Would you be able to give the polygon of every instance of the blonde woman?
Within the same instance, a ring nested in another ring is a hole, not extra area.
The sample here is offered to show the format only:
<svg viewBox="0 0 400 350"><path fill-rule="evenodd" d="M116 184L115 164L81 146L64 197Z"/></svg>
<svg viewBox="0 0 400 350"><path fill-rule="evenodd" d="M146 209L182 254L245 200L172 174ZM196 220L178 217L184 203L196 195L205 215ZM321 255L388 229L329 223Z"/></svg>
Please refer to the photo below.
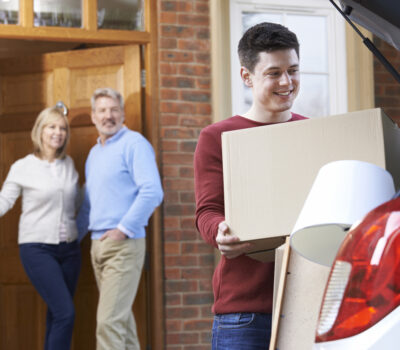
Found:
<svg viewBox="0 0 400 350"><path fill-rule="evenodd" d="M38 115L31 133L34 148L34 152L15 162L11 167L0 193L0 217L12 208L18 197L22 194L22 213L20 217L18 239L21 260L27 275L38 292L48 306L45 342L45 350L70 350L74 319L74 311L73 296L79 275L81 258L79 246L77 242L77 230L75 221L76 203L78 188L78 176L71 158L65 154L70 132L67 118L61 109L53 107L44 110Z"/></svg>

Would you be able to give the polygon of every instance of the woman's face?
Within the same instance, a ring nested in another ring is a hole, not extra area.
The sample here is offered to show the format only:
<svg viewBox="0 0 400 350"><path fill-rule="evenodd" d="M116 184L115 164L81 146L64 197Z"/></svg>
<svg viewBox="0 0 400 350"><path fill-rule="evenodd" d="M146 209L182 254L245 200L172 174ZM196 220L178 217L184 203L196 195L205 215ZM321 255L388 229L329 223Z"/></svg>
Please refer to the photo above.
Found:
<svg viewBox="0 0 400 350"><path fill-rule="evenodd" d="M67 135L67 127L66 123L64 119L60 117L60 118L53 121L43 127L41 138L42 144L44 149L56 151L57 150L64 145Z"/></svg>

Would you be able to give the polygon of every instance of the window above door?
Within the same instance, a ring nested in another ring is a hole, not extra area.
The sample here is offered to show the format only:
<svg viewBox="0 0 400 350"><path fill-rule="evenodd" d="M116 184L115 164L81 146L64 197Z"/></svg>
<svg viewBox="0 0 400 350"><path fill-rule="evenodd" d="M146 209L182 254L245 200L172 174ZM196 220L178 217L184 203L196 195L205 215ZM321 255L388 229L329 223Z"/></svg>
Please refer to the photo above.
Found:
<svg viewBox="0 0 400 350"><path fill-rule="evenodd" d="M66 41L104 42L117 43L148 43L150 39L150 18L155 12L156 0L33 0L0 0L0 37L7 38L34 39Z"/></svg>

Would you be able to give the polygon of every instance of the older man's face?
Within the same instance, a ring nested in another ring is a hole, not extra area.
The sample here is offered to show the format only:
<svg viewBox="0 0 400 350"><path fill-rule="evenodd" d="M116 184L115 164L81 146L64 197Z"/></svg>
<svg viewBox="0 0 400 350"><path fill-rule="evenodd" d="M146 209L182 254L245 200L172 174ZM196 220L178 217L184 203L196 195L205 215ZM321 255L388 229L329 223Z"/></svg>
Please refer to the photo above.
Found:
<svg viewBox="0 0 400 350"><path fill-rule="evenodd" d="M95 102L95 107L92 113L92 121L95 125L99 133L101 141L103 142L110 137L117 133L122 127L124 119L124 113L119 104L118 100L108 97L98 97Z"/></svg>

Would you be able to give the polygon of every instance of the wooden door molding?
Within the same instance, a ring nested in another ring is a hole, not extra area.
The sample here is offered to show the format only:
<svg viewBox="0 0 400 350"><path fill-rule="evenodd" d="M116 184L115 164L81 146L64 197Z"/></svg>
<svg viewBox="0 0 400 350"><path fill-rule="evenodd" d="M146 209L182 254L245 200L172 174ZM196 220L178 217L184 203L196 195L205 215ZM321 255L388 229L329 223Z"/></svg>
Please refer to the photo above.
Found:
<svg viewBox="0 0 400 350"><path fill-rule="evenodd" d="M143 95L153 91L150 84L143 90L140 77L141 69L141 51L139 45L119 46L62 52L0 60L0 84L2 92L0 102L0 176L3 181L12 162L31 152L30 130L39 111L61 100L68 106L71 126L71 140L68 151L73 158L81 179L83 178L84 163L89 150L96 141L97 131L90 121L90 98L95 88L107 86L120 90L125 99L125 124L130 128L143 133L153 144L157 154L157 133L153 130L144 127L147 120L154 117L152 106L145 110L141 106L149 99ZM17 235L17 219L21 210L17 207L0 221L0 303L7 303L6 314L2 311L0 318L0 339L7 335L7 341L14 339L14 343L7 343L7 349L40 349L44 334L43 317L45 306L26 278L19 261L16 239ZM162 275L160 210L154 216L149 229L150 270L143 273L142 284L151 285L149 289L142 287L138 292L134 307L134 312L140 320L137 324L142 347L152 344L152 348L163 349L164 320L160 318L160 307L163 311L163 292ZM94 349L94 339L97 293L89 257L90 240L87 236L83 242L82 250L83 264L76 299L77 315L76 326L74 331L73 350ZM32 324L39 324L38 328L24 340L18 337L20 317L27 317L18 302L26 295ZM10 231L5 237L3 231ZM9 316L14 323L8 321Z"/></svg>

